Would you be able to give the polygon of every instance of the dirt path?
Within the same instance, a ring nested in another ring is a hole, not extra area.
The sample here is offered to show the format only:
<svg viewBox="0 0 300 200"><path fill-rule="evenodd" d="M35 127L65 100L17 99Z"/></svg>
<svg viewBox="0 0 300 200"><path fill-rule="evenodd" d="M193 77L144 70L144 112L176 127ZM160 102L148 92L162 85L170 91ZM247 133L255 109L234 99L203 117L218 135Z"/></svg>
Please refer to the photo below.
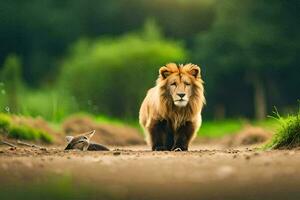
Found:
<svg viewBox="0 0 300 200"><path fill-rule="evenodd" d="M215 148L202 146L194 146L191 152L157 152L145 151L146 147L125 147L109 152L64 152L60 148L43 150L29 149L18 149L0 148L0 194L3 199L23 199L27 197L31 199L137 199L186 199L244 199L300 199L300 151L280 151L258 152L251 149L219 150Z"/></svg>

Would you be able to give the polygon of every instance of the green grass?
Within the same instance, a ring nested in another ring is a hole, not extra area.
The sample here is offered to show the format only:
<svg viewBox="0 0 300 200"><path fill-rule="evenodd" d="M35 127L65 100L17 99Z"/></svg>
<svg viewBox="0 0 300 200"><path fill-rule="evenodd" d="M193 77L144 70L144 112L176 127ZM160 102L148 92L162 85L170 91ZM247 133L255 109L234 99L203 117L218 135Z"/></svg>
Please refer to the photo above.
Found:
<svg viewBox="0 0 300 200"><path fill-rule="evenodd" d="M268 119L261 121L252 121L250 122L245 120L239 119L230 119L219 121L204 121L199 131L197 136L199 137L218 138L222 137L226 135L234 134L240 131L245 125L246 124L250 124L252 125L261 127L268 130L273 131L275 130L278 124L276 120L272 118L268 118ZM102 115L94 116L88 116L92 117L96 122L101 123L114 125L121 126L131 126L139 129L142 131L139 124L137 120L124 120L110 117Z"/></svg>
<svg viewBox="0 0 300 200"><path fill-rule="evenodd" d="M224 136L229 134L233 134L237 132L243 128L244 122L241 120L235 120L231 119L233 120L215 121L204 121L198 133L198 136L203 137L216 138Z"/></svg>
<svg viewBox="0 0 300 200"><path fill-rule="evenodd" d="M10 126L11 122L11 120L9 116L5 114L0 113L0 133L3 132L1 133L6 133L8 130Z"/></svg>
<svg viewBox="0 0 300 200"><path fill-rule="evenodd" d="M0 134L4 134L11 138L28 140L41 141L48 143L52 143L53 139L51 135L45 131L38 129L32 127L25 124L21 124L15 123L12 119L10 115L2 113L0 113Z"/></svg>
<svg viewBox="0 0 300 200"><path fill-rule="evenodd" d="M275 130L278 124L278 121L272 118L262 121L256 121L250 122L245 120L239 119L231 119L220 121L204 121L198 133L198 137L218 138L222 137L226 135L234 134L240 131L246 124L250 124L255 126L259 126L268 130L273 131ZM11 128L9 132L11 137L16 138L32 140L41 140L47 142L53 141L50 135L42 131L34 129L25 125L19 126L11 125L10 119L7 114L2 114L0 117L0 132L2 127L5 129ZM130 126L141 130L137 120L124 120L116 118L100 115L95 116L87 113L78 113L74 115L85 117L89 117L98 123L107 124L115 126ZM61 123L53 122L52 121L51 126L57 129Z"/></svg>
<svg viewBox="0 0 300 200"><path fill-rule="evenodd" d="M12 138L28 140L32 140L36 141L40 140L47 143L51 143L53 140L53 139L49 134L44 131L37 129L31 127L26 125L11 125L8 136Z"/></svg>
<svg viewBox="0 0 300 200"><path fill-rule="evenodd" d="M59 91L52 90L47 88L42 90L30 90L26 89L22 95L22 102L20 108L20 112L22 115L34 117L41 116L45 119L55 122L59 122L60 121L71 113L75 110L75 103L70 96L66 96L62 95Z"/></svg>
<svg viewBox="0 0 300 200"><path fill-rule="evenodd" d="M120 119L110 117L102 115L99 115L94 117L95 121L100 123L109 124L121 126L127 125L128 124L124 121Z"/></svg>
<svg viewBox="0 0 300 200"><path fill-rule="evenodd" d="M243 129L245 126L247 124L260 127L270 131L272 132L275 131L278 126L278 121L273 118L267 118L266 120L260 121L250 121L239 119L233 119L218 121L204 121L198 133L198 137L218 138L222 137L226 135L235 134Z"/></svg>
<svg viewBox="0 0 300 200"><path fill-rule="evenodd" d="M280 125L280 126L270 141L265 145L261 148L266 150L269 149L288 149L295 148L300 146L300 109L297 114L286 117L287 118L281 117L277 112L277 121Z"/></svg>
<svg viewBox="0 0 300 200"><path fill-rule="evenodd" d="M256 126L263 127L261 128L267 129L273 132L277 130L279 127L279 125L278 120L273 117L269 117L265 120L261 121L254 121L252 124Z"/></svg>
<svg viewBox="0 0 300 200"><path fill-rule="evenodd" d="M130 126L135 128L139 128L139 124L137 120L129 119L123 119L123 120L121 119L110 117L102 115L96 115L98 116L94 117L95 121L99 123L109 124L113 125L122 126Z"/></svg>

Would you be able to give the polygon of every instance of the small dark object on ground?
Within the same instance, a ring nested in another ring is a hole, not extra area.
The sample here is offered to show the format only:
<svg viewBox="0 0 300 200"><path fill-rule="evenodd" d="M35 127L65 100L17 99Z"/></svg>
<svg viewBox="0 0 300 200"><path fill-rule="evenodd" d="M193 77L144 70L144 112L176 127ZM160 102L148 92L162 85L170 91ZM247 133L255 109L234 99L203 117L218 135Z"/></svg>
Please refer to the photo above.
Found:
<svg viewBox="0 0 300 200"><path fill-rule="evenodd" d="M87 150L90 151L108 151L110 150L106 147L100 144L94 143L90 143Z"/></svg>
<svg viewBox="0 0 300 200"><path fill-rule="evenodd" d="M117 151L112 153L114 154L112 155L117 156L121 154L121 152L119 151Z"/></svg>

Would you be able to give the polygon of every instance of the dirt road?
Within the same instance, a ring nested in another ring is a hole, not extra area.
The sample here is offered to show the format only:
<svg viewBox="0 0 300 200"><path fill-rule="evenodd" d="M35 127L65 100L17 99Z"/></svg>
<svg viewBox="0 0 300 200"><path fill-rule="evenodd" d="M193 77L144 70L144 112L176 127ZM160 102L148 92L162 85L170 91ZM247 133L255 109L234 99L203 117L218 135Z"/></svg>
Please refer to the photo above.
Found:
<svg viewBox="0 0 300 200"><path fill-rule="evenodd" d="M260 152L249 148L224 150L212 147L194 146L190 152L156 152L146 151L146 146L139 147L124 147L108 152L65 152L60 148L50 148L46 150L30 149L17 149L0 147L0 199L103 199L107 200L114 199L136 199L140 200L157 199L206 199L228 199L232 200L237 199L300 199L300 151L278 151Z"/></svg>

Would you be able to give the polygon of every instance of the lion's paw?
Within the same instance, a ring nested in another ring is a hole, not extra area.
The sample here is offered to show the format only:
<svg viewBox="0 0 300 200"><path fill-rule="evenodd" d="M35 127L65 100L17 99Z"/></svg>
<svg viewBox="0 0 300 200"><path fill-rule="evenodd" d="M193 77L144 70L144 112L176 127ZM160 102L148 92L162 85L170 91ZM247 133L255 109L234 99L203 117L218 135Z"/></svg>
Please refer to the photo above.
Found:
<svg viewBox="0 0 300 200"><path fill-rule="evenodd" d="M183 150L180 148L176 148L172 151L179 152Z"/></svg>

